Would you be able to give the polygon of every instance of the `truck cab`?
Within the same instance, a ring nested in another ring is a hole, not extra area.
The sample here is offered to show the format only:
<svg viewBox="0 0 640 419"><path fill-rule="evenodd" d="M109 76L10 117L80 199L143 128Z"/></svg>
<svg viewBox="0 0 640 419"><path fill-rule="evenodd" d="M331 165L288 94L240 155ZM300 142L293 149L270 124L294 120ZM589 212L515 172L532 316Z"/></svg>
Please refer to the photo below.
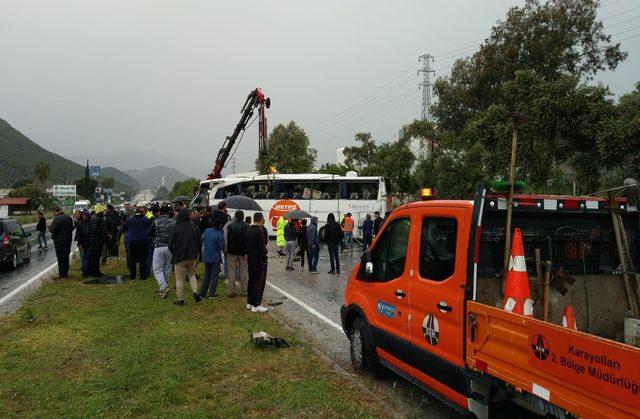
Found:
<svg viewBox="0 0 640 419"><path fill-rule="evenodd" d="M536 299L536 316L541 317L541 296L537 290L532 254L541 248L544 258L554 258L561 271L574 274L579 280L563 295L551 290L552 303L548 322L503 311L501 288L503 273L505 198L497 196L490 197L483 189L473 201L437 201L415 202L399 207L389 216L380 232L349 278L341 311L342 326L350 340L352 364L357 371L377 374L382 366L390 369L462 413L472 412L479 417L489 417L489 405L494 401L510 400L538 414L560 417L596 417L605 412L612 417L636 417L640 415L638 394L618 394L614 385L606 397L593 391L600 385L596 379L591 387L585 378L577 376L577 367L569 362L555 365L555 354L548 364L539 362L530 334L554 336L553 350L568 342L584 341L594 354L600 351L614 359L618 355L630 365L640 363L640 350L619 342L626 311L622 281L614 272L616 264L607 226L610 216L604 199L539 196L523 196L516 200L512 226L523 229L532 298ZM580 307L579 324L589 324L589 334L560 327L564 303ZM626 214L630 242L638 258L638 212ZM629 374L629 382L639 379L636 367L620 368ZM585 292L591 297L591 312L582 310ZM583 289L581 280L592 287ZM590 374L586 364L582 374Z"/></svg>

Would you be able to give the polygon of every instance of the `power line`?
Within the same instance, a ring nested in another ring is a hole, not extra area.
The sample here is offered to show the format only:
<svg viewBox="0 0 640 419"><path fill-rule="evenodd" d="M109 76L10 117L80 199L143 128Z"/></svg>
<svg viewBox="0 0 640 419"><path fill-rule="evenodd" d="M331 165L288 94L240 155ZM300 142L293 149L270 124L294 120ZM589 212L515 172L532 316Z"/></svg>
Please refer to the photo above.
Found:
<svg viewBox="0 0 640 419"><path fill-rule="evenodd" d="M625 23L630 22L635 20L640 19L640 16L638 16L622 21L616 23L611 25L609 25L604 29L608 29Z"/></svg>
<svg viewBox="0 0 640 419"><path fill-rule="evenodd" d="M614 0L610 2L605 4L600 5L600 8L608 7L609 6L620 2L624 0Z"/></svg>
<svg viewBox="0 0 640 419"><path fill-rule="evenodd" d="M601 19L603 21L620 15L625 14L631 11L635 10L640 9L640 6L639 6L637 7L636 7L629 9L623 11L606 17Z"/></svg>

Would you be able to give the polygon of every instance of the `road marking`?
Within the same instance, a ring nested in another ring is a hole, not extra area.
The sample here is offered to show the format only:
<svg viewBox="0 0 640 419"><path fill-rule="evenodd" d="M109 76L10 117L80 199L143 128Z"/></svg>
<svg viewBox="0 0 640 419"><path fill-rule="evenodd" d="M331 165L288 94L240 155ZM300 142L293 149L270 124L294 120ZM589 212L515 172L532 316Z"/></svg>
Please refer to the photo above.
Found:
<svg viewBox="0 0 640 419"><path fill-rule="evenodd" d="M341 326L317 311L313 308L297 298L290 294L268 281L265 283L272 288L286 297L299 305L307 311L312 314L326 323L330 326L342 332L344 331Z"/></svg>
<svg viewBox="0 0 640 419"><path fill-rule="evenodd" d="M51 274L51 271L55 270L58 266L58 262L56 262L51 265L45 268L44 270L32 277L27 281L0 299L0 306L7 302L11 301L14 295L18 294L24 289L29 287L33 283L39 280L44 276ZM75 250L70 253L69 258L70 256L70 260L75 252Z"/></svg>

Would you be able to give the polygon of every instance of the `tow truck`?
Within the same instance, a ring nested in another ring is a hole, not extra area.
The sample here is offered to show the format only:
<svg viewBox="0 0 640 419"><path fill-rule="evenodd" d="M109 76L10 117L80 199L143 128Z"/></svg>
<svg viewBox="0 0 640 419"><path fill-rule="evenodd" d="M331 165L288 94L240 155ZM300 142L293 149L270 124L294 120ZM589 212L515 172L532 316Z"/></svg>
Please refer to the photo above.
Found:
<svg viewBox="0 0 640 419"><path fill-rule="evenodd" d="M410 203L395 209L349 278L341 311L342 326L350 341L352 364L357 371L377 374L384 365L462 413L472 413L481 418L489 417L492 402L511 401L537 414L557 417L616 418L640 418L640 327L626 337L623 329L631 323L625 275L638 275L623 271L616 244L615 216L619 215L635 266L639 266L640 250L638 206L623 198L609 199L594 197L514 194L512 226L522 231L531 296L535 300L534 317L503 311L503 264L507 199L479 184L473 200L429 200ZM575 308L578 331L564 327L562 321L563 310L568 304ZM544 286L538 282L536 254L549 263ZM544 293L548 293L548 314L545 322L542 302ZM639 294L638 281L631 291Z"/></svg>

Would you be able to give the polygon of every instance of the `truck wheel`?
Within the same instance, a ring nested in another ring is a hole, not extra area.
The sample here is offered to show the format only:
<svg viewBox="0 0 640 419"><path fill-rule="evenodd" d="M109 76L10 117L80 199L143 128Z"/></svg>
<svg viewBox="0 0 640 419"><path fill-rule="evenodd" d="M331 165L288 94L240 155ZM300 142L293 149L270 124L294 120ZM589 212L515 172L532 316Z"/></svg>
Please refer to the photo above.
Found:
<svg viewBox="0 0 640 419"><path fill-rule="evenodd" d="M350 352L352 364L355 370L360 373L365 373L374 376L378 376L380 372L380 367L375 350L371 330L365 320L361 318L357 318L353 324L350 336Z"/></svg>

